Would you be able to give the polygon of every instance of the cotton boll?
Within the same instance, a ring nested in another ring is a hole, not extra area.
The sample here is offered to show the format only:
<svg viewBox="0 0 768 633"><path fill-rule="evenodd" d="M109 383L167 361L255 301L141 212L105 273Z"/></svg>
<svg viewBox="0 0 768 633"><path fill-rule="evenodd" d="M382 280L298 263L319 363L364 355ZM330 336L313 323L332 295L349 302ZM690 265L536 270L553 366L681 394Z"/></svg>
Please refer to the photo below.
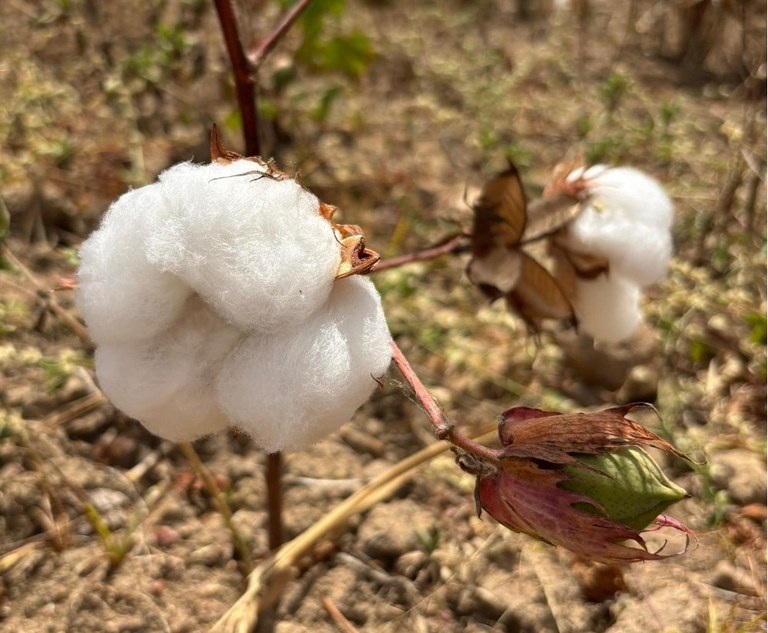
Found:
<svg viewBox="0 0 768 633"><path fill-rule="evenodd" d="M159 271L144 255L147 237L162 218L164 202L158 185L151 185L124 194L110 208L104 217L100 227L81 245L77 299L78 307L85 320L92 338L98 343L135 341L151 338L168 327L179 315L191 291L188 286L172 274Z"/></svg>
<svg viewBox="0 0 768 633"><path fill-rule="evenodd" d="M151 432L163 438L175 441L191 440L226 428L229 422L218 407L215 395L214 381L224 356L234 348L243 336L238 330L226 323L196 297L191 297L185 307L183 316L167 330L149 341L138 343L110 343L102 345L96 351L96 372L101 388L114 404L125 413L139 420Z"/></svg>
<svg viewBox="0 0 768 633"><path fill-rule="evenodd" d="M180 164L163 173L159 179L169 212L166 220L150 240L149 259L161 269L172 272L187 283L229 322L244 330L268 332L298 324L325 302L331 290L340 259L340 250L335 233L328 222L320 216L318 199L291 179L279 181L259 174L264 168L251 161L242 160L226 165L214 163L209 165Z"/></svg>
<svg viewBox="0 0 768 633"><path fill-rule="evenodd" d="M610 168L600 165L589 169L584 172L580 170L570 175L569 180L580 175L588 181L588 197L583 211L568 227L564 246L578 252L608 258L611 270L643 287L658 281L664 274L672 250L671 229L673 217L673 206L668 196L656 181L640 171L628 167Z"/></svg>
<svg viewBox="0 0 768 633"><path fill-rule="evenodd" d="M358 277L351 277L336 282L327 304L297 329L272 336L251 335L227 359L218 379L217 387L220 406L233 423L253 437L254 441L266 451L301 450L320 440L346 422L367 399L377 384L375 378L384 374L391 360L390 337L377 291L369 279Z"/></svg>
<svg viewBox="0 0 768 633"><path fill-rule="evenodd" d="M612 273L589 280L581 279L577 280L577 292L574 305L579 325L579 330L591 336L596 340L610 343L620 341L630 337L636 330L641 320L641 315L639 303L640 291L636 284Z"/></svg>

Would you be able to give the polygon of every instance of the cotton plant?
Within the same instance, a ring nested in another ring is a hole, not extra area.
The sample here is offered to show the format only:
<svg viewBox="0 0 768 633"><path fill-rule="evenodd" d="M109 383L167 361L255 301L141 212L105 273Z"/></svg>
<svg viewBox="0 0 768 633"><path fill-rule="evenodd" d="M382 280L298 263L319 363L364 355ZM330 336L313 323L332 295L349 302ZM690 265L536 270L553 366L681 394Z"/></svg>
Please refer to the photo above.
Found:
<svg viewBox="0 0 768 633"><path fill-rule="evenodd" d="M379 256L367 248L360 227L333 223L334 207L322 203L296 180L258 158L245 159L223 149L214 134L211 164L180 163L161 173L157 182L126 193L110 206L99 227L81 246L77 303L96 345L95 364L100 387L116 406L145 425L154 434L175 441L191 440L234 426L249 435L267 452L303 450L338 428L366 401L391 362L390 336L378 294L371 280L357 274L369 272Z"/></svg>
<svg viewBox="0 0 768 633"><path fill-rule="evenodd" d="M612 167L597 165L588 168L578 167L566 176L565 181L579 196L579 212L553 239L554 248L561 256L560 276L570 291L580 330L599 341L616 342L632 337L642 319L640 300L643 289L663 279L672 251L672 226L674 210L671 200L657 181L641 171L630 167Z"/></svg>
<svg viewBox="0 0 768 633"><path fill-rule="evenodd" d="M637 405L586 414L567 414L517 407L499 416L500 449L487 448L462 435L426 390L389 334L379 295L368 277L380 258L367 247L361 227L334 223L335 208L321 202L296 179L258 158L246 159L222 148L214 128L211 164L180 163L163 172L155 183L124 194L109 209L97 230L82 244L77 303L96 344L96 375L103 390L115 405L157 435L175 441L187 441L236 426L268 453L303 450L335 431L366 401L393 359L428 414L438 438L453 443L459 467L476 477L476 505L506 527L607 563L659 559L666 555L648 550L642 533L666 526L690 536L690 530L661 512L686 494L666 478L643 448L651 446L683 458L672 446L626 417ZM476 206L468 275L492 301L501 297L534 328L544 318L564 319L599 338L624 337L637 322L639 291L662 275L672 247L668 235L672 206L659 186L636 170L599 168L575 171L556 181L543 198L528 205L517 170L512 167L487 184ZM524 249L541 239L549 242L557 265L553 274ZM637 197L656 206L644 213Z"/></svg>

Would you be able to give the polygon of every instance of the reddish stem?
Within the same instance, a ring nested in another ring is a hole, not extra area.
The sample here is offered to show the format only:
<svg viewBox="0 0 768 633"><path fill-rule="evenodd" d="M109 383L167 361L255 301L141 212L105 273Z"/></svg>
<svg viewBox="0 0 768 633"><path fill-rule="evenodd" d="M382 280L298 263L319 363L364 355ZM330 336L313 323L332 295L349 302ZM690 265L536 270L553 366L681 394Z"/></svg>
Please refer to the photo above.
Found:
<svg viewBox="0 0 768 633"><path fill-rule="evenodd" d="M497 452L461 434L452 420L444 413L435 399L421 381L397 344L393 340L391 344L394 361L404 378L414 391L416 397L423 408L434 428L435 436L440 440L445 440L457 447L485 462L498 463Z"/></svg>
<svg viewBox="0 0 768 633"><path fill-rule="evenodd" d="M434 259L443 255L464 252L467 248L466 240L470 236L466 233L462 232L444 238L433 246L417 252L394 257L379 262L373 271L378 271L396 267L415 262Z"/></svg>
<svg viewBox="0 0 768 633"><path fill-rule="evenodd" d="M214 0L233 71L238 105L241 115L242 125L245 147L245 155L250 156L258 156L261 152L257 120L255 81L251 66L245 55L239 35L235 16L232 7L231 0Z"/></svg>
<svg viewBox="0 0 768 633"><path fill-rule="evenodd" d="M312 0L299 0L285 15L282 20L273 33L263 40L249 51L247 58L255 69L259 66L300 16Z"/></svg>
<svg viewBox="0 0 768 633"><path fill-rule="evenodd" d="M268 519L268 537L270 550L275 551L283 544L284 540L282 517L283 496L282 493L282 457L280 452L267 454L266 472Z"/></svg>

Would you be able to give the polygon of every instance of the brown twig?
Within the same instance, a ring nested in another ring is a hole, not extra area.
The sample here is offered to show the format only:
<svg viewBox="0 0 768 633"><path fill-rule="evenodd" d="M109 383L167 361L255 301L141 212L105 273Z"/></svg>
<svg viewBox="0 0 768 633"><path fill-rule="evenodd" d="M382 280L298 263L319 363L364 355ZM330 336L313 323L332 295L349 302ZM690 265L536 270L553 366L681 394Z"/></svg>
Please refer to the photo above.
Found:
<svg viewBox="0 0 768 633"><path fill-rule="evenodd" d="M232 67L235 84L238 106L240 111L245 148L246 156L257 156L261 154L256 103L255 78L250 64L243 50L232 5L230 0L214 0L223 35Z"/></svg>
<svg viewBox="0 0 768 633"><path fill-rule="evenodd" d="M283 544L284 538L282 516L283 497L282 496L282 454L278 452L267 455L266 464L267 503L268 511L267 519L268 523L268 537L270 550L275 551Z"/></svg>
<svg viewBox="0 0 768 633"><path fill-rule="evenodd" d="M495 451L470 439L459 432L454 422L444 413L435 399L419 378L397 344L393 340L391 344L394 361L404 378L414 391L414 394L423 408L434 428L434 432L437 439L444 440L486 462L494 463L498 461Z"/></svg>
<svg viewBox="0 0 768 633"><path fill-rule="evenodd" d="M386 259L379 262L372 272L376 272L404 265L415 262L430 260L448 254L465 252L468 248L467 241L470 235L464 231L456 234L450 235L444 238L432 246L417 252L398 256Z"/></svg>
<svg viewBox="0 0 768 633"><path fill-rule="evenodd" d="M352 624L341 612L336 606L334 602L327 596L322 597L322 604L332 619L343 633L358 633L357 629Z"/></svg>
<svg viewBox="0 0 768 633"><path fill-rule="evenodd" d="M273 33L252 48L247 55L248 60L256 70L300 16L308 6L312 0L298 0L285 15Z"/></svg>

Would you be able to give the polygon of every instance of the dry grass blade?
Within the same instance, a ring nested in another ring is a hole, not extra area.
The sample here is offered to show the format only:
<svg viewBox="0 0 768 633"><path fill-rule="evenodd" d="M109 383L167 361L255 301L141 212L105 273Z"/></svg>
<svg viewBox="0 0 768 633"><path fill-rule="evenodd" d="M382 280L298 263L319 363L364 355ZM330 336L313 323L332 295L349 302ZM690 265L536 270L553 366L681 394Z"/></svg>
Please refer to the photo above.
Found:
<svg viewBox="0 0 768 633"><path fill-rule="evenodd" d="M364 486L337 506L303 533L287 543L271 557L267 559L251 573L246 591L211 629L211 633L250 633L258 623L260 612L274 603L286 585L295 574L295 568L300 559L309 554L314 546L330 534L342 528L349 518L365 511L391 495L422 466L438 455L450 449L448 443L435 443L396 464ZM484 429L480 435L488 434L491 429Z"/></svg>
<svg viewBox="0 0 768 633"><path fill-rule="evenodd" d="M10 250L7 246L3 245L2 250L3 254L14 267L21 272L46 299L46 308L53 314L80 339L86 348L92 349L94 345L85 327L80 321L59 305L50 289L46 287L38 281L36 277Z"/></svg>
<svg viewBox="0 0 768 633"><path fill-rule="evenodd" d="M194 470L201 479L209 495L214 499L232 537L234 545L240 557L240 566L245 576L253 571L253 563L249 547L243 540L232 520L232 513L213 476L200 459L192 444L188 442L183 442L178 445Z"/></svg>
<svg viewBox="0 0 768 633"><path fill-rule="evenodd" d="M100 391L88 394L61 407L45 418L43 423L46 428L52 428L83 416L109 401Z"/></svg>

